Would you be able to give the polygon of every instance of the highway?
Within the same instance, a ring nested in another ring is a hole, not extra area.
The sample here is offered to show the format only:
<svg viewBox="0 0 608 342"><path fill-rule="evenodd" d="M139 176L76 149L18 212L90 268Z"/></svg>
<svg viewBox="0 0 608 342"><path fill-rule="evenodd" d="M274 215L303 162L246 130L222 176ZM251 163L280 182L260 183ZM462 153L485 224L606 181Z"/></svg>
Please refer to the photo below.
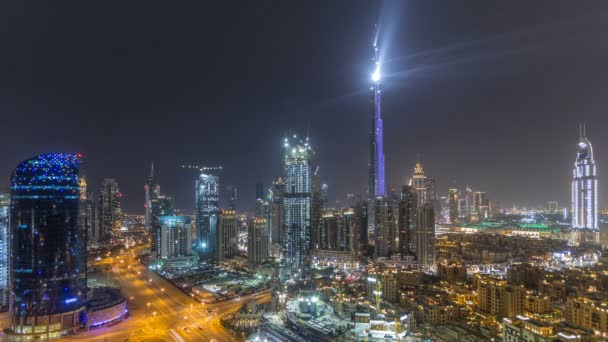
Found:
<svg viewBox="0 0 608 342"><path fill-rule="evenodd" d="M231 341L240 339L219 324L220 317L237 312L243 304L252 299L256 299L260 303L270 301L270 292L265 292L237 298L214 304L201 304L180 290L139 263L136 256L144 247L137 247L119 256L110 257L91 263L92 266L100 267L111 266L110 277L118 283L124 296L128 299L129 318L110 327L97 328L89 331L82 331L75 335L65 339L83 341L149 341L173 341L177 342L188 341Z"/></svg>

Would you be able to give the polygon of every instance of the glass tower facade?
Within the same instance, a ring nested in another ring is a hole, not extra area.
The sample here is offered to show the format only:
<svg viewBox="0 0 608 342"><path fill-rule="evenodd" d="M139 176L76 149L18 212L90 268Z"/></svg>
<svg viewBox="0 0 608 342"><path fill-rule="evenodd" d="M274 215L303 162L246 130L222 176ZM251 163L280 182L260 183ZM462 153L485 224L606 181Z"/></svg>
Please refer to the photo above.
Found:
<svg viewBox="0 0 608 342"><path fill-rule="evenodd" d="M9 292L10 286L9 288L10 254L9 255L10 248L9 220L10 208L10 195L7 193L0 193L0 305L4 308L8 306Z"/></svg>
<svg viewBox="0 0 608 342"><path fill-rule="evenodd" d="M284 179L285 187L283 199L285 230L285 253L287 264L293 274L299 273L304 278L308 268L307 261L312 239L311 222L312 196L312 170L311 161L313 152L307 139L303 140L294 135L291 139L286 137L284 144Z"/></svg>
<svg viewBox="0 0 608 342"><path fill-rule="evenodd" d="M79 159L77 154L44 154L27 160L19 164L12 174L11 185L11 202L10 231L12 235L12 258L11 277L12 289L11 312L11 333L38 339L47 339L58 338L63 333L80 327L84 316L83 311L85 306L87 278L86 269L86 231L79 226Z"/></svg>
<svg viewBox="0 0 608 342"><path fill-rule="evenodd" d="M214 253L216 248L219 207L219 176L216 174L212 174L213 169L222 169L220 168L203 168L196 181L196 218L198 247L201 252L206 253Z"/></svg>
<svg viewBox="0 0 608 342"><path fill-rule="evenodd" d="M593 149L591 143L585 136L581 136L578 144L577 155L574 165L572 187L572 228L577 229L583 229L598 230L598 184L597 169L593 154Z"/></svg>

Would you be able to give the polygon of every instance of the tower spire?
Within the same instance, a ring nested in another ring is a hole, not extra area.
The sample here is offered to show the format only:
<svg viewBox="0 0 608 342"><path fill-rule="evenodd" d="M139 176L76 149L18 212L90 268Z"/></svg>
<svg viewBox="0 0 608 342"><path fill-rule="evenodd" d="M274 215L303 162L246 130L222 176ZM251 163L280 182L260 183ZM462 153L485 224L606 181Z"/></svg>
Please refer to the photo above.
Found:
<svg viewBox="0 0 608 342"><path fill-rule="evenodd" d="M154 164L152 160L151 165L150 176L151 178L154 177Z"/></svg>

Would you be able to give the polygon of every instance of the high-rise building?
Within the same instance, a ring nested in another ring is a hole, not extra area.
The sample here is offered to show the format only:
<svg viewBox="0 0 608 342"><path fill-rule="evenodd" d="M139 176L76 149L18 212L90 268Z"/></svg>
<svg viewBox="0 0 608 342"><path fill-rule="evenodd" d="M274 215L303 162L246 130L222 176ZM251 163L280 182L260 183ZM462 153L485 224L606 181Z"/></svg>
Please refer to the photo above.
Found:
<svg viewBox="0 0 608 342"><path fill-rule="evenodd" d="M383 145L383 123L381 115L381 88L380 84L381 78L381 64L377 42L374 42L374 70L371 77L373 97L373 111L371 116L370 139L370 149L368 189L368 225L368 235L371 239L367 243L373 244L372 237L376 230L375 225L377 221L374 216L375 212L375 202L377 197L383 197L386 195L385 176L385 169Z"/></svg>
<svg viewBox="0 0 608 342"><path fill-rule="evenodd" d="M10 229L9 225L10 205L10 194L6 193L0 193L0 306L5 309L9 303L10 286L9 282L10 262Z"/></svg>
<svg viewBox="0 0 608 342"><path fill-rule="evenodd" d="M238 221L236 211L232 210L227 210L221 209L219 215L218 232L217 236L218 240L217 242L216 257L218 261L227 258L232 258L238 255Z"/></svg>
<svg viewBox="0 0 608 342"><path fill-rule="evenodd" d="M185 270L189 270L197 265L198 257L192 253L192 229L191 218L188 216L161 216L157 218L160 227L158 237L158 266L162 268L178 271Z"/></svg>
<svg viewBox="0 0 608 342"><path fill-rule="evenodd" d="M324 206L323 202L322 193L322 185L320 176L316 172L311 176L312 186L312 191L311 214L311 225L312 229L311 240L311 248L316 249L319 244L320 237L318 236L320 224Z"/></svg>
<svg viewBox="0 0 608 342"><path fill-rule="evenodd" d="M522 286L509 285L506 280L498 279L486 276L476 275L477 289L477 298L479 310L483 312L491 315L499 319L505 317L513 318L524 312L524 302L526 293L526 289Z"/></svg>
<svg viewBox="0 0 608 342"><path fill-rule="evenodd" d="M316 228L317 232L317 239L315 249L330 250L338 250L338 229L340 218L340 213L333 210L324 210L321 215L321 219L319 224Z"/></svg>
<svg viewBox="0 0 608 342"><path fill-rule="evenodd" d="M490 218L490 206L489 201L485 192L479 192L479 191L474 193L474 207L480 220L484 220Z"/></svg>
<svg viewBox="0 0 608 342"><path fill-rule="evenodd" d="M219 209L219 172L223 168L219 167L206 167L200 169L200 173L196 181L196 192L195 196L196 204L196 219L197 241L199 250L204 253L215 253L215 243L217 240L217 229Z"/></svg>
<svg viewBox="0 0 608 342"><path fill-rule="evenodd" d="M572 186L572 228L576 230L584 230L592 234L598 231L598 177L596 164L594 158L592 146L583 129L581 133L579 140L576 159L574 164ZM572 239L574 243L583 242L589 239L585 239L579 238ZM593 241L597 242L597 237L593 237Z"/></svg>
<svg viewBox="0 0 608 342"><path fill-rule="evenodd" d="M228 206L230 210L236 210L238 197L238 191L236 186L234 185L230 185L227 187L229 199L229 203Z"/></svg>
<svg viewBox="0 0 608 342"><path fill-rule="evenodd" d="M158 219L161 229L159 242L160 250L159 257L162 259L180 257L192 255L192 245L191 232L192 228L190 216L160 216Z"/></svg>
<svg viewBox="0 0 608 342"><path fill-rule="evenodd" d="M416 200L417 208L419 208L427 202L427 190L426 177L423 170L421 162L417 162L415 166L413 174L411 179L410 186L412 186L416 192Z"/></svg>
<svg viewBox="0 0 608 342"><path fill-rule="evenodd" d="M22 335L24 340L60 338L62 334L74 331L82 326L87 294L86 232L79 225L79 157L75 154L43 154L21 162L12 173L11 182L11 208L10 213L11 257L11 334Z"/></svg>
<svg viewBox="0 0 608 342"><path fill-rule="evenodd" d="M359 226L357 218L355 212L354 208L348 208L341 211L338 229L338 250L345 252L357 252L360 250L359 245Z"/></svg>
<svg viewBox="0 0 608 342"><path fill-rule="evenodd" d="M271 191L271 199L270 232L269 230L270 238L270 243L273 245L279 244L280 245L284 245L284 214L283 201L285 190L285 184L280 176L273 183Z"/></svg>
<svg viewBox="0 0 608 342"><path fill-rule="evenodd" d="M428 266L434 264L435 234L435 209L431 203L426 203L418 210L417 217L417 222L415 235L416 245L416 254L419 265Z"/></svg>
<svg viewBox="0 0 608 342"><path fill-rule="evenodd" d="M249 265L254 268L267 260L269 256L268 240L268 223L266 218L255 218L249 223L248 232L248 251Z"/></svg>
<svg viewBox="0 0 608 342"><path fill-rule="evenodd" d="M459 206L458 189L456 188L450 188L449 191L448 199L449 221L451 224L455 224L459 222Z"/></svg>
<svg viewBox="0 0 608 342"><path fill-rule="evenodd" d="M321 185L321 196L322 204L323 208L327 208L329 205L329 198L328 200L329 189L328 185L324 183L324 184Z"/></svg>
<svg viewBox="0 0 608 342"><path fill-rule="evenodd" d="M81 176L79 180L79 198L80 202L79 207L80 212L79 217L79 226L87 232L87 246L98 242L98 234L97 230L98 224L96 218L95 206L96 202L93 195L87 192L87 182L85 176Z"/></svg>
<svg viewBox="0 0 608 342"><path fill-rule="evenodd" d="M394 201L390 198L378 197L375 202L375 211L374 215L376 219L375 229L375 248L374 257L386 257L390 256L391 252L395 250L395 237L397 218L396 220L397 213L395 212L396 208Z"/></svg>
<svg viewBox="0 0 608 342"><path fill-rule="evenodd" d="M312 203L312 163L313 151L307 139L300 139L295 135L290 138L286 138L284 144L284 175L285 189L283 201L285 220L285 252L287 264L293 274L298 273L304 278L308 275L309 264L310 260L309 253L312 243L311 225Z"/></svg>
<svg viewBox="0 0 608 342"><path fill-rule="evenodd" d="M100 240L107 240L117 235L121 229L122 223L121 196L122 197L118 184L113 178L107 178L103 179L99 193L99 199L98 203L99 207L100 233Z"/></svg>
<svg viewBox="0 0 608 342"><path fill-rule="evenodd" d="M402 187L399 197L398 222L398 232L399 246L398 250L401 256L410 255L415 248L412 244L414 240L413 233L416 226L417 202L416 196L417 192L415 188L406 185Z"/></svg>
<svg viewBox="0 0 608 342"><path fill-rule="evenodd" d="M145 195L145 221L144 223L146 232L152 237L152 244L151 248L153 251L156 250L157 243L156 240L157 231L155 223L156 220L153 214L154 208L158 199L158 195L160 194L160 186L157 185L156 180L154 176L154 166L152 162L149 176L145 187L144 185Z"/></svg>

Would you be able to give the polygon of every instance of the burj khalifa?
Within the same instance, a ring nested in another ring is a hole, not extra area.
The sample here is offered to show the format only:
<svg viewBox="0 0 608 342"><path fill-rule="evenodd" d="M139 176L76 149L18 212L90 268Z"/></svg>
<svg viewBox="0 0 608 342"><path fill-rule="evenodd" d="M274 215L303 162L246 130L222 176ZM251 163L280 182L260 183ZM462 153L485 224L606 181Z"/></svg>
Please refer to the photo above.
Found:
<svg viewBox="0 0 608 342"><path fill-rule="evenodd" d="M379 51L376 41L374 44L374 70L371 76L373 96L373 113L371 119L370 142L369 182L368 189L368 232L369 240L373 241L372 235L375 234L376 216L375 204L378 197L383 197L386 195L385 176L385 170L383 146L383 125L381 115L381 89L380 85L381 77L381 63L379 57Z"/></svg>

